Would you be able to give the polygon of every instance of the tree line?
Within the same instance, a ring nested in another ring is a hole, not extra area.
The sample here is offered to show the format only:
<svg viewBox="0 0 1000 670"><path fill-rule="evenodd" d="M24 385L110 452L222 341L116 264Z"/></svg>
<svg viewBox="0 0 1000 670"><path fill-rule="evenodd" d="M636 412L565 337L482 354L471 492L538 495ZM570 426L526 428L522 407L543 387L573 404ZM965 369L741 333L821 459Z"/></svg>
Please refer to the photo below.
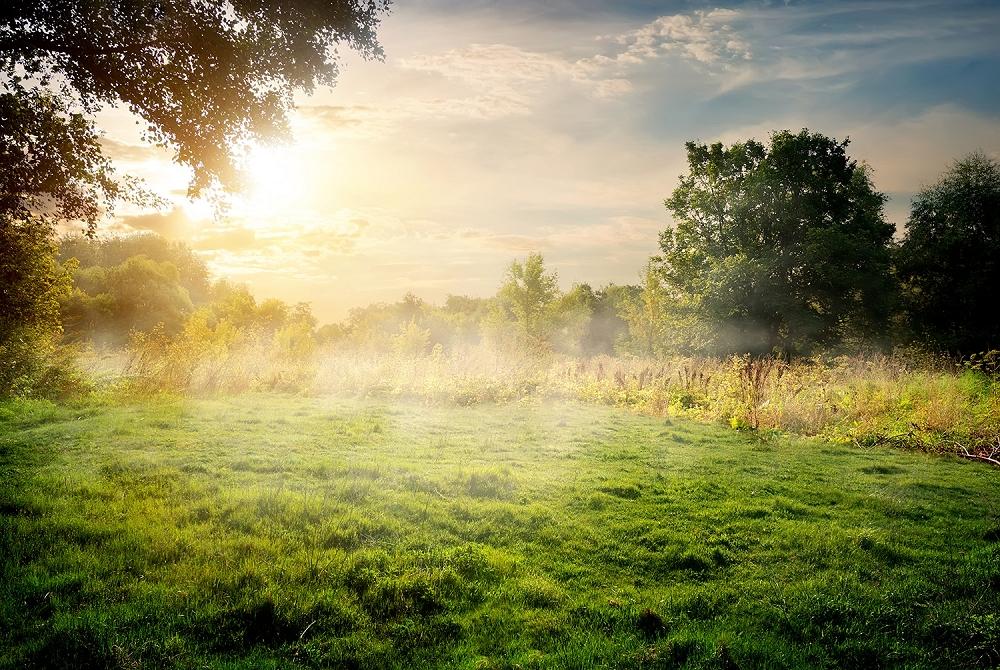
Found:
<svg viewBox="0 0 1000 670"><path fill-rule="evenodd" d="M203 260L187 246L150 234L101 239L80 235L53 241L33 227L3 228L3 301L0 340L8 389L45 362L37 359L60 342L124 346L135 333L179 334L194 318L203 329L263 332L301 350L322 346L423 355L482 343L504 351L526 353L673 355L753 355L812 356L822 352L847 353L910 345L958 356L1000 348L1000 321L990 290L998 285L997 259L1000 254L1000 163L978 152L961 159L915 197L902 238L884 216L886 197L875 189L870 168L847 155L848 143L804 130L775 132L767 144L752 140L731 145L687 143L688 171L664 203L676 222L660 234L659 253L650 259L638 284L594 287L582 282L563 292L539 253L512 262L493 297L450 296L437 306L408 293L400 301L355 308L343 322L318 327L308 305L272 300L258 302L246 287L211 278Z"/></svg>

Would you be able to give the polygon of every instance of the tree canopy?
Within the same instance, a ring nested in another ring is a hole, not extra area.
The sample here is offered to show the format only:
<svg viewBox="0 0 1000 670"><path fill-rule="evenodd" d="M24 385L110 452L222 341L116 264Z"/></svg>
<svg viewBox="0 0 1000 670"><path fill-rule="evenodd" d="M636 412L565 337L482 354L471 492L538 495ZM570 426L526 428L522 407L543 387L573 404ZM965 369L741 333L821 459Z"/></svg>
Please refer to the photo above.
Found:
<svg viewBox="0 0 1000 670"><path fill-rule="evenodd" d="M915 335L946 351L968 354L1000 347L1000 313L996 310L994 292L1000 284L1000 163L981 153L974 153L955 163L937 183L920 191L914 199L905 237L897 252L897 269L904 288L905 306Z"/></svg>
<svg viewBox="0 0 1000 670"><path fill-rule="evenodd" d="M133 191L122 187L101 150L100 137L91 116L104 106L124 105L146 122L146 138L174 150L177 161L193 169L192 194L214 186L230 188L239 184L241 150L247 145L288 134L287 114L295 92L333 84L339 71L336 44L345 44L369 59L382 56L375 32L388 0L308 0L203 2L194 0L13 0L0 6L0 171L3 175L0 216L7 218L42 212L59 218L84 220L91 230L102 211Z"/></svg>
<svg viewBox="0 0 1000 670"><path fill-rule="evenodd" d="M868 169L846 155L847 143L805 130L795 133L784 131L773 133L768 146L753 140L730 145L686 143L689 171L665 203L677 225L661 233L661 256L655 261L671 300L691 307L700 320L711 325L709 348L717 352L804 353L863 331L871 332L887 319L891 295L889 246L894 228L883 219L885 196L874 189Z"/></svg>

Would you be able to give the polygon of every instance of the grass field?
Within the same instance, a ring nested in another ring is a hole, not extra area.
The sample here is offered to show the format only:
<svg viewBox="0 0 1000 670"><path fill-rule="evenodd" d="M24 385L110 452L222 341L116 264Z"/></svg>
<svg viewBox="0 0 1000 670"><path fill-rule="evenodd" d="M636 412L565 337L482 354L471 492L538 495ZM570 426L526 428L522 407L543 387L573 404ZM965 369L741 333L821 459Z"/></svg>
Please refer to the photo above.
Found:
<svg viewBox="0 0 1000 670"><path fill-rule="evenodd" d="M620 410L581 404L529 402L462 408L314 397L252 395L228 399L162 399L124 406L93 401L75 407L23 401L0 406L0 667L189 668L353 667L357 668L986 667L1000 665L1000 470L954 458L878 448L868 450L779 437L767 440L713 426L632 415Z"/></svg>

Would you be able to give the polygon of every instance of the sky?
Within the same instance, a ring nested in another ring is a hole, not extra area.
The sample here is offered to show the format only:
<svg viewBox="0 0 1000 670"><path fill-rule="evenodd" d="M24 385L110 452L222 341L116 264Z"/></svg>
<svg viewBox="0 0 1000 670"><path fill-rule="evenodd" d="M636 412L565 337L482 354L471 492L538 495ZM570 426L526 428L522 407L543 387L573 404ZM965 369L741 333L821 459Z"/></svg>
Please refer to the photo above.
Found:
<svg viewBox="0 0 1000 670"><path fill-rule="evenodd" d="M293 143L260 150L251 159L252 186L223 219L214 218L208 205L184 198L188 176L165 151L143 145L127 112L109 109L100 116L108 151L122 171L142 177L174 203L161 212L121 211L104 233L150 230L186 242L203 256L215 275L248 284L258 297L310 302L321 322L340 320L354 307L397 300L408 292L437 303L450 294L493 295L510 261L540 251L564 288L577 284L636 283L646 259L657 251L658 232L672 224L663 204L685 170L685 141L765 140L773 130L807 128L850 142L849 154L873 168L876 187L888 195L887 218L902 228L914 193L936 180L951 162L976 149L1000 159L1000 2L898 0L866 2L524 1L397 0L379 32L385 61L368 63L346 52L338 86L298 98L292 117Z"/></svg>

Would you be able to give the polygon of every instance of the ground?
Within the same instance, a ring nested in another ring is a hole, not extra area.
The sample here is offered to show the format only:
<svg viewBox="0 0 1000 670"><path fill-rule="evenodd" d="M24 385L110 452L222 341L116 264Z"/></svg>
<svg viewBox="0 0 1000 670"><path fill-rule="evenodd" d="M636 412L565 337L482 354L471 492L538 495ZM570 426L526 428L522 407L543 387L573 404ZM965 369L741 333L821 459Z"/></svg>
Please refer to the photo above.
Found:
<svg viewBox="0 0 1000 670"><path fill-rule="evenodd" d="M165 399L127 404L95 401L69 406L23 401L0 405L0 667L95 667L620 668L661 667L991 667L1000 663L1000 470L955 458L734 432L720 427L645 417L591 405L530 403L462 408L333 398L262 395L220 399Z"/></svg>

